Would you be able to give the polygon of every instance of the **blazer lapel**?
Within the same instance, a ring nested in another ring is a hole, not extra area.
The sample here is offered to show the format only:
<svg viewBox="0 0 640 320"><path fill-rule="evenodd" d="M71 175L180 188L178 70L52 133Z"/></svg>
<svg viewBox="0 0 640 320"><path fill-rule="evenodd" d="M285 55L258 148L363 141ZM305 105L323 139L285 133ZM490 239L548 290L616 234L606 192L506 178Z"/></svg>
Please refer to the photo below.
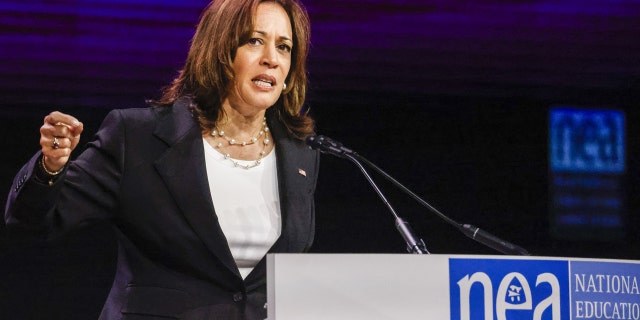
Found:
<svg viewBox="0 0 640 320"><path fill-rule="evenodd" d="M211 198L207 177L202 137L200 127L191 114L186 103L177 102L172 109L172 115L161 119L154 134L169 145L168 150L156 161L155 166L188 222L199 237L209 249L232 273L239 277L240 275L216 216Z"/></svg>
<svg viewBox="0 0 640 320"><path fill-rule="evenodd" d="M274 245L270 248L269 253L282 253L303 252L307 250L313 239L314 227L313 193L317 176L318 156L316 151L310 149L302 142L291 138L282 124L277 120L277 116L272 107L268 112L267 118L276 147L278 182L282 220L282 231L281 235ZM263 284L266 279L266 255L245 280L249 291Z"/></svg>
<svg viewBox="0 0 640 320"><path fill-rule="evenodd" d="M269 126L276 144L279 193L281 202L282 226L282 234L270 252L297 252L304 251L312 239L314 224L314 219L312 210L313 192L315 185L315 167L310 168L306 166L315 165L315 151L310 150L301 142L290 137L285 127L276 119L277 115L273 112L269 117L270 121Z"/></svg>

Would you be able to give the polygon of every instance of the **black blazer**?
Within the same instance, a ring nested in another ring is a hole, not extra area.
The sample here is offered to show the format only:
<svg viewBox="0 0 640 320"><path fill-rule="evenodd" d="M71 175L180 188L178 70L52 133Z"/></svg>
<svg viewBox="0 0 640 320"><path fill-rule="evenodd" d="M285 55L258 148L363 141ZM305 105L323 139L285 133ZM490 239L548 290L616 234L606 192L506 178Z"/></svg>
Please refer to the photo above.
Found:
<svg viewBox="0 0 640 320"><path fill-rule="evenodd" d="M17 223L43 228L54 236L96 221L108 219L113 222L119 249L116 275L100 319L151 319L157 317L183 319L266 319L266 270L264 258L246 279L241 278L217 219L211 199L205 164L203 142L200 127L188 108L189 99L181 99L172 107L114 110L108 114L94 139L77 159L71 162L64 174L51 186L38 180L34 173L41 154L37 154L18 172L10 194L5 217L7 224ZM314 231L314 195L319 163L319 153L306 147L302 141L291 138L270 108L267 116L276 146L278 181L282 218L282 234L269 252L297 253L306 251L312 243Z"/></svg>

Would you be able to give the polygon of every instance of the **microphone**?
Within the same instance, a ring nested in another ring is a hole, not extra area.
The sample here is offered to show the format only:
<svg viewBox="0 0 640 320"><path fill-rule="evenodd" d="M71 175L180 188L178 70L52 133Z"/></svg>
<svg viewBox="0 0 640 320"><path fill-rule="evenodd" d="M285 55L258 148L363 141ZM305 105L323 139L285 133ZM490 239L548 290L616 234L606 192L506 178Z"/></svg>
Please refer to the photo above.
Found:
<svg viewBox="0 0 640 320"><path fill-rule="evenodd" d="M497 237L488 232L469 224L461 224L450 218L439 211L402 184L371 162L357 153L350 149L345 147L340 143L330 138L320 135L315 136L311 136L306 139L306 144L313 149L339 157L350 159L359 166L372 185L397 219L399 219L395 212L368 175L358 160L363 162L375 170L384 177L410 196L419 203L448 223L455 227L465 235L470 238L489 247L505 254L520 255L531 255L527 250ZM402 228L398 227L399 231L403 232Z"/></svg>
<svg viewBox="0 0 640 320"><path fill-rule="evenodd" d="M477 241L483 244L500 252L507 254L522 255L526 256L530 255L528 251L523 248L503 240L495 236L490 233L479 228L473 225L468 224L465 224L457 226L460 231L468 237Z"/></svg>
<svg viewBox="0 0 640 320"><path fill-rule="evenodd" d="M306 144L312 148L320 151L324 153L330 154L338 157L345 158L346 155L350 155L355 153L350 149L345 147L340 143L328 137L320 135L315 136L309 136L306 140Z"/></svg>

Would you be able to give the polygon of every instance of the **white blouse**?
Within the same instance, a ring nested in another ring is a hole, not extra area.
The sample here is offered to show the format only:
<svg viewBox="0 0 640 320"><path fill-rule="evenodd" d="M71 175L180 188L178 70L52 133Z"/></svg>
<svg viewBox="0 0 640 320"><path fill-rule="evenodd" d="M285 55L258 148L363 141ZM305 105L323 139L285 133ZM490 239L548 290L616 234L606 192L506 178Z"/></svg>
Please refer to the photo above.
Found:
<svg viewBox="0 0 640 320"><path fill-rule="evenodd" d="M232 254L243 278L247 276L268 251L281 234L281 215L277 179L277 172L275 151L271 152L263 158L258 166L248 169L237 167L228 159L203 139L205 152L206 167L211 195L218 221L226 238ZM251 164L255 161L234 160L242 165Z"/></svg>

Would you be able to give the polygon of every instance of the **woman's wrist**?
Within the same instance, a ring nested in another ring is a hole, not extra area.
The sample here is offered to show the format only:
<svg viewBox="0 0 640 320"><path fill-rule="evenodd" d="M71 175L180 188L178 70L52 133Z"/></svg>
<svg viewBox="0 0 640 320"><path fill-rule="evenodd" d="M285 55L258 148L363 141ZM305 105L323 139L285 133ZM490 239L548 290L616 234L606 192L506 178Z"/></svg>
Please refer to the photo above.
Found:
<svg viewBox="0 0 640 320"><path fill-rule="evenodd" d="M56 176L63 172L65 167L66 166L64 166L57 170L51 170L47 167L46 162L46 156L43 155L40 162L40 166L41 168L44 172L45 173L50 176Z"/></svg>
<svg viewBox="0 0 640 320"><path fill-rule="evenodd" d="M42 155L41 159L38 162L38 167L37 173L38 171L37 177L44 182L48 183L50 186L53 185L58 176L66 169L66 165L58 170L52 170L47 167L45 160L46 160L46 156Z"/></svg>

